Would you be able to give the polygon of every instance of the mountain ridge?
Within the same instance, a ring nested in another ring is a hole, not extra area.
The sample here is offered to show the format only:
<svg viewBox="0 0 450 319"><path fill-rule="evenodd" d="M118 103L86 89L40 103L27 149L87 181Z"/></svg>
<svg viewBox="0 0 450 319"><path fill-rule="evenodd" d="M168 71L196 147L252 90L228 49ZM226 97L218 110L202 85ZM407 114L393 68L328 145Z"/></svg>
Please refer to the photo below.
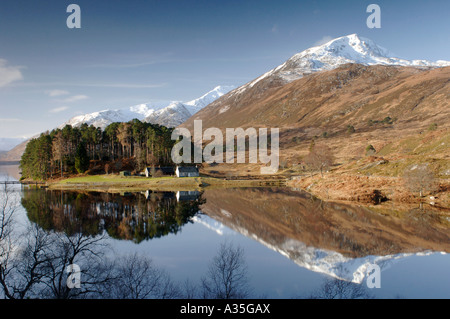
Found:
<svg viewBox="0 0 450 319"><path fill-rule="evenodd" d="M236 109L243 109L248 103L250 96L254 101L268 96L268 91L278 88L309 75L319 72L330 71L347 64L358 64L367 66L376 65L407 67L411 67L420 70L429 70L435 68L450 66L450 62L441 60L436 62L432 62L425 60L408 60L396 57L386 49L376 44L371 40L363 37L359 37L356 33L334 39L322 45L313 47L296 54L282 64L265 73L257 78L235 89L221 97L197 113L181 126L191 128L194 120L207 119L220 115L230 110L232 105Z"/></svg>
<svg viewBox="0 0 450 319"><path fill-rule="evenodd" d="M333 69L341 65L352 63L367 65L394 65L405 66L428 67L435 67L450 66L450 61L439 60L435 62L424 60L408 60L397 57L385 48L380 46L368 38L358 36L357 34L351 34L346 36L340 37L321 45L312 47L294 55L284 63L264 74L248 84L251 87L268 76L277 75L286 82L291 82L305 75L315 72ZM238 87L237 92L240 92Z"/></svg>
<svg viewBox="0 0 450 319"><path fill-rule="evenodd" d="M199 98L186 102L175 101L165 102L153 102L136 105L128 108L116 109L115 110L107 109L100 111L76 116L70 119L59 126L61 128L67 125L71 125L77 127L83 124L93 125L103 129L108 125L114 122L127 122L136 118L142 121L172 127L178 126L201 109L223 95L229 92L235 86L218 86L213 89Z"/></svg>

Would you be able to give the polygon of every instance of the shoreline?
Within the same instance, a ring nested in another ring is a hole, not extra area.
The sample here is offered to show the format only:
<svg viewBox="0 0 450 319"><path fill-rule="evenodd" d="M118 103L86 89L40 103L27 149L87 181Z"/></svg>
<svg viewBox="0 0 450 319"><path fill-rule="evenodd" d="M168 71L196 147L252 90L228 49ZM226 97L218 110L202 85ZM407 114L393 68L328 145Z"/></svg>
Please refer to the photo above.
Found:
<svg viewBox="0 0 450 319"><path fill-rule="evenodd" d="M380 205L384 203L388 203L400 205L407 204L429 204L432 206L450 210L450 184L448 180L439 180L438 184L442 190L431 194L426 193L423 197L413 194L406 190L401 177L370 176L351 174L324 174L323 178L321 175L307 176L303 176L289 180L286 186L299 188L314 195L319 198L325 200L342 201L366 204Z"/></svg>
<svg viewBox="0 0 450 319"><path fill-rule="evenodd" d="M282 181L273 179L259 180L250 180L242 179L230 180L204 176L179 178L175 177L146 178L144 177L122 177L115 175L94 175L90 176L76 177L68 178L63 180L47 182L45 187L51 190L58 190L113 191L117 192L124 191L143 191L147 190L174 191L178 191L199 190L209 188L257 187L280 186L285 186L284 180Z"/></svg>
<svg viewBox="0 0 450 319"><path fill-rule="evenodd" d="M358 204L381 205L387 203L397 205L419 204L424 203L433 205L437 208L450 209L450 195L448 190L437 194L435 201L431 201L429 195L421 198L405 191L400 184L402 179L393 177L367 176L361 176L350 174L326 174L322 177L318 175L312 176L298 176L293 178L277 179L273 178L259 179L230 179L206 176L181 178L171 177L148 178L136 176L124 177L116 175L94 175L76 176L57 180L47 181L44 187L50 190L109 192L119 193L124 192L139 192L148 190L161 191L179 191L202 190L217 188L279 187L297 188L325 201L343 201ZM443 180L444 188L449 186Z"/></svg>

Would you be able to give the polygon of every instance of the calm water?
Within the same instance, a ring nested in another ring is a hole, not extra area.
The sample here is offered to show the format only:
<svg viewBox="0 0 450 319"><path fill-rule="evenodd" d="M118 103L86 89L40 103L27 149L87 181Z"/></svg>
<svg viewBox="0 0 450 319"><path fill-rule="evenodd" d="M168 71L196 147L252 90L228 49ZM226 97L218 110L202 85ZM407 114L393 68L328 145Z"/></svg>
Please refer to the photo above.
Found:
<svg viewBox="0 0 450 319"><path fill-rule="evenodd" d="M302 298L322 289L324 283L334 278L361 286L376 298L450 298L450 221L447 215L433 208L412 208L391 210L384 208L371 209L356 205L320 201L301 191L287 188L263 188L216 190L207 190L203 193L191 192L151 192L115 194L49 191L17 187L14 188L21 197L20 219L22 224L35 223L47 231L70 233L80 231L87 236L105 235L115 254L129 254L133 252L150 257L156 265L166 270L176 283L188 280L197 284L207 272L208 266L222 243L227 242L243 249L248 268L249 284L254 298ZM367 289L367 266L375 263L381 267L381 288ZM7 177L14 178L14 167L0 167L0 181Z"/></svg>

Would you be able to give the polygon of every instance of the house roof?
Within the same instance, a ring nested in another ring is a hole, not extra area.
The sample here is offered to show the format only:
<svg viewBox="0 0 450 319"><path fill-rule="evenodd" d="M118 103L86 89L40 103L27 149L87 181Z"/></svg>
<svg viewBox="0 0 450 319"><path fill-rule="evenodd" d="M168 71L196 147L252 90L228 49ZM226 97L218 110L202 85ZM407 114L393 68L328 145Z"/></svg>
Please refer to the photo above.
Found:
<svg viewBox="0 0 450 319"><path fill-rule="evenodd" d="M174 167L155 167L155 171L161 171L165 173L174 173L175 171ZM146 169L147 171L151 171L152 168L151 167L147 167Z"/></svg>
<svg viewBox="0 0 450 319"><path fill-rule="evenodd" d="M198 173L198 169L195 167L177 167L177 168L179 172L190 173Z"/></svg>

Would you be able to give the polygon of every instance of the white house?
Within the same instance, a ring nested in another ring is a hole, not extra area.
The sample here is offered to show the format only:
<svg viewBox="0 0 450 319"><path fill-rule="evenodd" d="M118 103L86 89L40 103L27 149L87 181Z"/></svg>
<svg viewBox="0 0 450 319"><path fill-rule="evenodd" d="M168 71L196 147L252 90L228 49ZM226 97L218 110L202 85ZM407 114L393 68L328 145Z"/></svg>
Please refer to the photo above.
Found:
<svg viewBox="0 0 450 319"><path fill-rule="evenodd" d="M199 177L199 172L198 168L194 167L180 167L178 165L175 172L177 177Z"/></svg>

